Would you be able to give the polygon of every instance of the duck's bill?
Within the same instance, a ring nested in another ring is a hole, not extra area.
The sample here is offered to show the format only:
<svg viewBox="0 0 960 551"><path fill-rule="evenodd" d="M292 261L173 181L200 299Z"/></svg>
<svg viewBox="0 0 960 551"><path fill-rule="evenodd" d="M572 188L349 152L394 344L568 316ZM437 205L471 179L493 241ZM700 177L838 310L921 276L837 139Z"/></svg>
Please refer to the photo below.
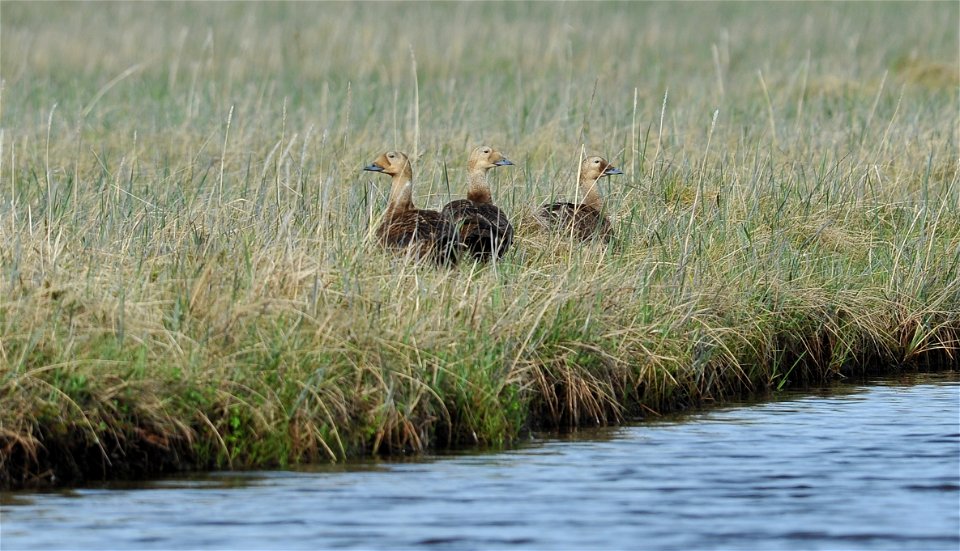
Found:
<svg viewBox="0 0 960 551"><path fill-rule="evenodd" d="M617 175L624 174L623 171L616 167L609 166L604 172L604 175Z"/></svg>
<svg viewBox="0 0 960 551"><path fill-rule="evenodd" d="M384 168L374 163L364 166L363 170L366 171L383 172Z"/></svg>
<svg viewBox="0 0 960 551"><path fill-rule="evenodd" d="M495 162L494 164L497 166L512 166L513 164L511 161L505 158L502 158L502 159Z"/></svg>

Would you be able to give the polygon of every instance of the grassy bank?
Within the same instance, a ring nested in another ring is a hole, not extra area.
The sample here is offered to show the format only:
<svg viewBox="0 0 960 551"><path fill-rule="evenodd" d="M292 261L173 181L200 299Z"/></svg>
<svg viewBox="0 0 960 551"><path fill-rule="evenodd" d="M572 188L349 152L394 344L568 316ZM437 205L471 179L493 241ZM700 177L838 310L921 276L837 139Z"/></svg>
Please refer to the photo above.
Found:
<svg viewBox="0 0 960 551"><path fill-rule="evenodd" d="M156 473L182 468L253 467L458 445L504 445L530 429L607 423L855 373L957 365L960 348L960 162L958 158L958 6L954 3L884 4L41 4L2 2L0 43L0 486ZM496 266L436 270L384 255L371 238L388 186L360 169L385 149L398 148L415 157L416 204L433 209L464 192L466 154L478 142L496 146L517 165L493 173L495 201L521 225L513 250ZM618 237L609 249L551 239L522 224L532 206L573 195L580 147L604 155L627 173L603 185Z"/></svg>

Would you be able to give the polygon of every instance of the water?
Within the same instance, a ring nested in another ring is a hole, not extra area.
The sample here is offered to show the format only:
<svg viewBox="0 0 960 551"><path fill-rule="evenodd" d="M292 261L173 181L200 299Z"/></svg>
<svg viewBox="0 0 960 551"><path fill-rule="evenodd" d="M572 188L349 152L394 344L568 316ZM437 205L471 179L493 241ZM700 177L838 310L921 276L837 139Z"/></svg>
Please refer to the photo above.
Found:
<svg viewBox="0 0 960 551"><path fill-rule="evenodd" d="M0 507L0 548L7 549L249 549L253 548L472 549L951 549L960 547L960 383L955 373L927 378L909 386L886 382L758 405L737 407L612 430L588 432L589 436L537 442L514 451L485 455L460 455L405 462L375 462L294 472L221 473L196 477L46 493L6 493Z"/></svg>

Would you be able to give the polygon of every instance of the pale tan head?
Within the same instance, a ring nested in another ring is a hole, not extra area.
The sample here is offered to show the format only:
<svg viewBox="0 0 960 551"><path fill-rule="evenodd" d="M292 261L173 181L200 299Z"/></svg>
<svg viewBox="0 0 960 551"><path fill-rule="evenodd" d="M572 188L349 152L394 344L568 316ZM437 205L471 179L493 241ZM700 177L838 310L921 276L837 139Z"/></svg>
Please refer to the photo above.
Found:
<svg viewBox="0 0 960 551"><path fill-rule="evenodd" d="M381 172L393 176L407 172L412 174L412 170L408 156L401 152L393 151L389 151L382 154L372 163L362 169L368 171Z"/></svg>
<svg viewBox="0 0 960 551"><path fill-rule="evenodd" d="M392 185L387 210L388 214L415 209L412 198L413 176L411 164L406 154L395 151L389 151L382 154L372 163L363 168L363 170L383 173L392 176Z"/></svg>
<svg viewBox="0 0 960 551"><path fill-rule="evenodd" d="M512 165L513 163L507 159L497 150L489 146L483 145L476 148L472 151L467 164L468 171L476 171L480 170L485 171L498 166L503 166Z"/></svg>
<svg viewBox="0 0 960 551"><path fill-rule="evenodd" d="M599 156L590 156L582 160L580 171L580 182L594 182L603 177L619 174L623 174L623 171L613 166L605 159Z"/></svg>

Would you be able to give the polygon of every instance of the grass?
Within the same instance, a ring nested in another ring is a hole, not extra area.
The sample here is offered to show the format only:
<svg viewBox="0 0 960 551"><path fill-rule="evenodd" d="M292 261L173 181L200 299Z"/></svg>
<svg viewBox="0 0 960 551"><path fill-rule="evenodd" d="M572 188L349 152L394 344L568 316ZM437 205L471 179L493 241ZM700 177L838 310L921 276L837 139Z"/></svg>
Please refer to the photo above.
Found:
<svg viewBox="0 0 960 551"><path fill-rule="evenodd" d="M183 468L260 467L461 445L505 446L530 430L602 424L866 372L957 366L960 349L960 162L958 158L958 8L955 3L809 4L371 4L62 4L2 2L0 46L0 482L6 487L152 474ZM436 270L382 253L371 236L386 199L387 184L359 170L383 150L396 148L414 155L417 205L434 209L464 192L466 154L478 142L496 146L518 166L493 171L495 201L520 225L514 248L497 266ZM626 172L602 186L619 235L609 249L545 236L524 223L534 205L573 195L580 150L601 153Z"/></svg>

